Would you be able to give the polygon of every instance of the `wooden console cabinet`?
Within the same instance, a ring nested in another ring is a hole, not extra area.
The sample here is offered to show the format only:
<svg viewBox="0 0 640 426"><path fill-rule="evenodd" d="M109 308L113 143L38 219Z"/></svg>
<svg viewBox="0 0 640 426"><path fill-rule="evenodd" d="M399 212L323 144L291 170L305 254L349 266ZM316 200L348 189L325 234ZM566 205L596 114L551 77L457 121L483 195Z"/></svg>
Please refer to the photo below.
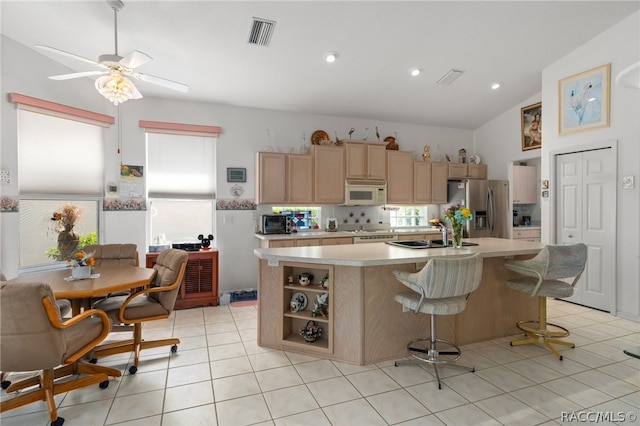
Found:
<svg viewBox="0 0 640 426"><path fill-rule="evenodd" d="M214 249L192 252L188 252L189 255L185 273L175 305L175 309L185 309L200 306L218 306L218 251ZM151 268L155 265L157 257L160 253L146 253L146 267Z"/></svg>

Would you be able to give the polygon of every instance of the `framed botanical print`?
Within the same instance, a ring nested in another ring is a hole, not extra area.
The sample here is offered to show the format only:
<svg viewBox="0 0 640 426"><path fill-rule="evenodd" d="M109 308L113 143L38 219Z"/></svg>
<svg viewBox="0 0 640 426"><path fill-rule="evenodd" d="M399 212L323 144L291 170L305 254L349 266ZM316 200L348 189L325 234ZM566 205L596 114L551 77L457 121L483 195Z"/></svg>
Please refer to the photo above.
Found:
<svg viewBox="0 0 640 426"><path fill-rule="evenodd" d="M576 132L595 129L609 126L610 106L610 63L569 77L558 81L558 87L559 135L563 135Z"/></svg>
<svg viewBox="0 0 640 426"><path fill-rule="evenodd" d="M541 103L537 103L535 104L521 108L521 129L522 151L524 151L541 148L542 143L541 112Z"/></svg>

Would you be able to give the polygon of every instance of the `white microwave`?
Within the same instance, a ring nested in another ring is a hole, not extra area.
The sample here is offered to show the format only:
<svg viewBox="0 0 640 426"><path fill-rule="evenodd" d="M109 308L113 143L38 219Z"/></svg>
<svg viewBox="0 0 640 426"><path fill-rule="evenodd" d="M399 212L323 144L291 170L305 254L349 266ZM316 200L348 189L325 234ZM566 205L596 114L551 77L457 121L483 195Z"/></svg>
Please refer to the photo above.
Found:
<svg viewBox="0 0 640 426"><path fill-rule="evenodd" d="M386 181L354 180L347 180L345 184L345 205L352 206L379 205L383 205L387 203L387 185Z"/></svg>

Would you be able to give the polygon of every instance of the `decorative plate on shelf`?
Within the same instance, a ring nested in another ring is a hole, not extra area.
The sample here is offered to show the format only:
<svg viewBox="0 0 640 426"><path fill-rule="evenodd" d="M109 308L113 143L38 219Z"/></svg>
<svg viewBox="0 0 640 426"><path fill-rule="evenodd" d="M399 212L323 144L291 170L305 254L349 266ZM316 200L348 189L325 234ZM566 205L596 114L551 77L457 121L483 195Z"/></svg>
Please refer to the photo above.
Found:
<svg viewBox="0 0 640 426"><path fill-rule="evenodd" d="M321 130L317 130L311 134L311 141L313 145L326 145L331 142L330 141L329 136L325 131Z"/></svg>
<svg viewBox="0 0 640 426"><path fill-rule="evenodd" d="M305 309L307 305L307 298L306 294L299 292L293 294L290 303L290 308L291 312L296 312L301 311Z"/></svg>
<svg viewBox="0 0 640 426"><path fill-rule="evenodd" d="M481 159L479 155L475 154L469 157L469 163L478 165L481 164Z"/></svg>

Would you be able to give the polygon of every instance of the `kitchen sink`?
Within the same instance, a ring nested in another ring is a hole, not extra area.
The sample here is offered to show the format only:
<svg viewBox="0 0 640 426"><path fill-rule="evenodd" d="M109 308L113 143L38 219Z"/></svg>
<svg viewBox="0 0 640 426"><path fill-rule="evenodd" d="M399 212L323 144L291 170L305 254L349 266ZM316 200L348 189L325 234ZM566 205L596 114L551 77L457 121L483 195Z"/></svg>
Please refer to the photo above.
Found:
<svg viewBox="0 0 640 426"><path fill-rule="evenodd" d="M445 247L442 240L409 240L407 241L389 241L385 243L387 244L406 248L417 249L440 248ZM467 242L463 241L461 246L476 246L479 244L475 243ZM451 246L453 242L449 241L449 246Z"/></svg>

